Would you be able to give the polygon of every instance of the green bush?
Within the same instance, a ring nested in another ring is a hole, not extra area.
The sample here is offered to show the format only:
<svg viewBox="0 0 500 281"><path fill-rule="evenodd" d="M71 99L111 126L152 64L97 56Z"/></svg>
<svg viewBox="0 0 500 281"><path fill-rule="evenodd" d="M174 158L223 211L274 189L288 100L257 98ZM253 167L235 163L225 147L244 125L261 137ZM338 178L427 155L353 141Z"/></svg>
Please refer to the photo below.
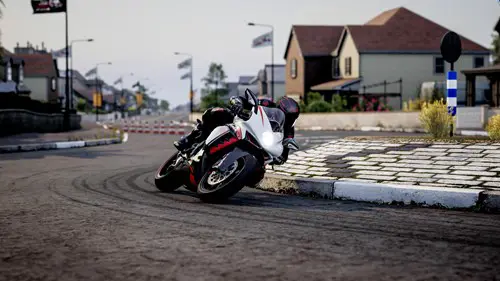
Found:
<svg viewBox="0 0 500 281"><path fill-rule="evenodd" d="M332 104L322 100L318 100L311 103L307 106L307 111L310 112L330 112L334 109L333 108Z"/></svg>
<svg viewBox="0 0 500 281"><path fill-rule="evenodd" d="M500 138L500 114L499 114L492 116L488 121L488 123L486 127L486 130L490 139L495 140L499 140Z"/></svg>
<svg viewBox="0 0 500 281"><path fill-rule="evenodd" d="M332 111L337 112L341 112L346 111L347 103L347 99L344 97L338 94L334 95L333 94L332 103Z"/></svg>

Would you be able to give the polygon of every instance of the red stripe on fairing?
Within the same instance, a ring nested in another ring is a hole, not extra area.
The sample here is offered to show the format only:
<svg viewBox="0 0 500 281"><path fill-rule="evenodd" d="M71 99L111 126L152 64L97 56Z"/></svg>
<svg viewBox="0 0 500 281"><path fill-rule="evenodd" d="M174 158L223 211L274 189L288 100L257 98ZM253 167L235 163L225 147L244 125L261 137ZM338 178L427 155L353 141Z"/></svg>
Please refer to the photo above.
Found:
<svg viewBox="0 0 500 281"><path fill-rule="evenodd" d="M210 148L209 153L212 154L232 144L233 144L238 141L238 138L232 137L234 138L231 138L227 141L225 141L222 143Z"/></svg>
<svg viewBox="0 0 500 281"><path fill-rule="evenodd" d="M190 168L190 179L191 185L192 183L195 187L197 184L197 183L194 176L194 170L192 166Z"/></svg>
<svg viewBox="0 0 500 281"><path fill-rule="evenodd" d="M258 107L259 109L262 121L263 126L264 124L264 120L263 116L262 107L260 106Z"/></svg>

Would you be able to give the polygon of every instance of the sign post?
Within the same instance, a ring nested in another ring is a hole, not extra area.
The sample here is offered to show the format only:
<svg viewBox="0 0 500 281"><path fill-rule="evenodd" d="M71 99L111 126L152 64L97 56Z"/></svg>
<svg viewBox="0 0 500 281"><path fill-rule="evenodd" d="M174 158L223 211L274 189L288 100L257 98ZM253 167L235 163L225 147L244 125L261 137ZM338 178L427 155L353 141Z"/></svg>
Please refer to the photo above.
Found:
<svg viewBox="0 0 500 281"><path fill-rule="evenodd" d="M457 73L454 69L454 64L459 58L461 54L462 50L460 37L456 33L449 31L442 37L440 49L444 60L450 63L450 71L447 72L447 103L448 115L455 116L457 112ZM453 137L453 120L450 126L450 137Z"/></svg>

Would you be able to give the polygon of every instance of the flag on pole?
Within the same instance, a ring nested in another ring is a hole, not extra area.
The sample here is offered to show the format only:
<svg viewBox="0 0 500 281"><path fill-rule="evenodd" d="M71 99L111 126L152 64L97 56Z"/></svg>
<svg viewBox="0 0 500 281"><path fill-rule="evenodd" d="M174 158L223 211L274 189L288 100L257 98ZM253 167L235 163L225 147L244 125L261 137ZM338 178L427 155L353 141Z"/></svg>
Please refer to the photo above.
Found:
<svg viewBox="0 0 500 281"><path fill-rule="evenodd" d="M66 57L66 48L62 48L62 49L54 51L51 52L54 59L55 58L61 58ZM71 46L68 46L69 54L67 55L71 56L71 52L72 52Z"/></svg>
<svg viewBox="0 0 500 281"><path fill-rule="evenodd" d="M115 81L114 84L115 85L122 83L123 83L123 80L121 76L120 78Z"/></svg>
<svg viewBox="0 0 500 281"><path fill-rule="evenodd" d="M184 69L190 67L192 63L191 58L189 58L185 60L178 64L178 69Z"/></svg>
<svg viewBox="0 0 500 281"><path fill-rule="evenodd" d="M97 67L94 68L88 71L85 75L85 77L88 77L93 75L97 75Z"/></svg>
<svg viewBox="0 0 500 281"><path fill-rule="evenodd" d="M267 33L266 33L259 36L252 40L252 48L256 48L270 46L273 44L272 35L272 31Z"/></svg>
<svg viewBox="0 0 500 281"><path fill-rule="evenodd" d="M189 72L185 74L183 75L182 75L180 79L182 80L190 78L191 76L190 72Z"/></svg>
<svg viewBox="0 0 500 281"><path fill-rule="evenodd" d="M67 12L67 0L31 0L32 9L34 14L54 13L58 13Z"/></svg>
<svg viewBox="0 0 500 281"><path fill-rule="evenodd" d="M140 84L138 80L136 83L132 85L132 88L139 87L140 87Z"/></svg>

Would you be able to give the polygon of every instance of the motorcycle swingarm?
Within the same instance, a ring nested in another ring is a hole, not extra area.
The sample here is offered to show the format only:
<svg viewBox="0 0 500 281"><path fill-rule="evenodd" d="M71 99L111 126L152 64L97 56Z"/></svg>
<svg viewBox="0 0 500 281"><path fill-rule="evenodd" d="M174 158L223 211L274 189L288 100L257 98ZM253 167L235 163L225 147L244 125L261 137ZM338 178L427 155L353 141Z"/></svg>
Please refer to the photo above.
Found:
<svg viewBox="0 0 500 281"><path fill-rule="evenodd" d="M223 171L225 170L238 159L244 156L249 154L249 152L243 150L238 147L235 147L235 149L228 153L223 159L213 166L213 167L219 169L217 170Z"/></svg>

